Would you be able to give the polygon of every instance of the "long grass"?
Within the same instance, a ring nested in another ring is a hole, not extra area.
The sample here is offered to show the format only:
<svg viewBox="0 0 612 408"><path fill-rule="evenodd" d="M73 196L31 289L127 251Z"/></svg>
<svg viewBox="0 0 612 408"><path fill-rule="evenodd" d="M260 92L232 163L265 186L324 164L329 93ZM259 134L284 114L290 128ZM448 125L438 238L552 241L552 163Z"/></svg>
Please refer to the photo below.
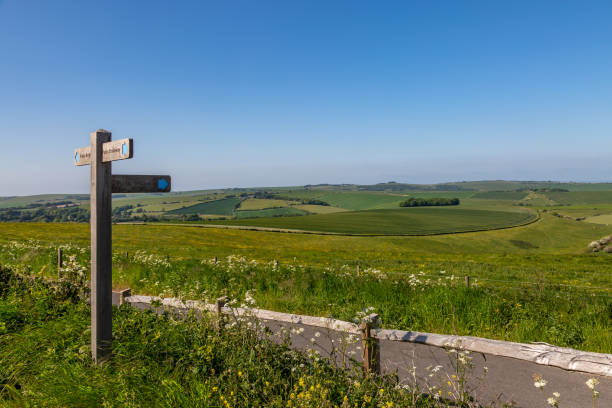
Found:
<svg viewBox="0 0 612 408"><path fill-rule="evenodd" d="M114 339L112 345L112 359L100 365L91 364L89 345L89 307L75 292L65 289L71 285L65 280L60 286L49 287L39 280L22 281L11 271L0 267L0 403L4 407L93 407L191 407L196 406L225 407L327 407L350 406L379 407L383 406L440 407L447 404L401 389L395 377L364 376L358 368L351 372L334 366L315 355L308 357L290 349L286 340L278 344L261 332L247 328L249 323L217 329L209 317L191 315L180 319L172 315L159 316L151 312L139 312L127 307L113 310Z"/></svg>

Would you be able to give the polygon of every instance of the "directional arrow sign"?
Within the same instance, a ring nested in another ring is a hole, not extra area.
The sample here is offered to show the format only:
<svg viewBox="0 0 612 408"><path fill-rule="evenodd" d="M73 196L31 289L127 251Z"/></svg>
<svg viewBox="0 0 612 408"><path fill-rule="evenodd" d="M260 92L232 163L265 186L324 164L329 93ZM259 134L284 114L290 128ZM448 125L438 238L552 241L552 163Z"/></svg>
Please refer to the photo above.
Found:
<svg viewBox="0 0 612 408"><path fill-rule="evenodd" d="M168 175L112 175L112 193L154 193L171 192L171 177Z"/></svg>
<svg viewBox="0 0 612 408"><path fill-rule="evenodd" d="M103 143L102 148L102 162L109 162L118 160L129 159L133 157L133 139L129 138ZM77 166L91 165L91 146L75 149L74 154L74 164Z"/></svg>

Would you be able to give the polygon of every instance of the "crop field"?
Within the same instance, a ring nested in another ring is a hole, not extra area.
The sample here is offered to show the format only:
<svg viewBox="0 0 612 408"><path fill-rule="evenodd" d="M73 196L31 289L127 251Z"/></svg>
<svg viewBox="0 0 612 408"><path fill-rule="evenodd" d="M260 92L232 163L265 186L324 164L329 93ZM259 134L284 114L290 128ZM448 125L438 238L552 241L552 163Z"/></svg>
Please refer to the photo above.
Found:
<svg viewBox="0 0 612 408"><path fill-rule="evenodd" d="M346 211L345 209L330 206L318 205L306 204L301 205L297 205L293 208L297 208L313 214L326 214L339 212Z"/></svg>
<svg viewBox="0 0 612 408"><path fill-rule="evenodd" d="M475 194L470 198L481 199L485 199L506 200L520 200L526 197L528 193L523 191L491 191L489 192L480 192Z"/></svg>
<svg viewBox="0 0 612 408"><path fill-rule="evenodd" d="M224 221L219 223L231 225L242 225L337 233L373 235L421 235L475 231L509 227L523 224L535 220L535 214L526 212L512 212L442 208L403 208L399 209L342 212L307 216L296 218L258 218L246 221Z"/></svg>
<svg viewBox="0 0 612 408"><path fill-rule="evenodd" d="M238 210L258 210L289 206L291 203L286 200L266 199L262 199L250 198L242 202Z"/></svg>
<svg viewBox="0 0 612 408"><path fill-rule="evenodd" d="M170 211L169 214L205 214L228 215L232 215L236 206L240 203L240 199L236 198L225 198L223 199L206 202Z"/></svg>
<svg viewBox="0 0 612 408"><path fill-rule="evenodd" d="M297 208L291 207L282 207L280 208L271 208L259 210L250 210L236 211L234 216L238 219L254 218L265 217L269 217L300 216L308 214L307 212Z"/></svg>

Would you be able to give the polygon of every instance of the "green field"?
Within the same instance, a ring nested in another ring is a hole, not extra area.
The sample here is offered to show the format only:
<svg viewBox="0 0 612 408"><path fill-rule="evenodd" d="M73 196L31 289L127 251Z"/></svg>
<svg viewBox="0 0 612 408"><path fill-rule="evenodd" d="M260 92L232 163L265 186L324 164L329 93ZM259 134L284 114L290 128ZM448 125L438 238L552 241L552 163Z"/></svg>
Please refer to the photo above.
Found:
<svg viewBox="0 0 612 408"><path fill-rule="evenodd" d="M236 211L234 216L238 219L254 218L263 217L269 217L300 216L308 214L307 212L297 208L291 207L283 207L281 208L271 208L259 210L250 210Z"/></svg>
<svg viewBox="0 0 612 408"><path fill-rule="evenodd" d="M295 205L294 208L297 208L313 214L324 214L340 212L345 211L344 209L330 206L320 205L302 204L304 205Z"/></svg>
<svg viewBox="0 0 612 408"><path fill-rule="evenodd" d="M612 191L571 191L569 192L551 192L543 193L550 199L559 204L567 205L574 204L612 204Z"/></svg>
<svg viewBox="0 0 612 408"><path fill-rule="evenodd" d="M398 209L358 211L313 215L296 218L258 218L250 220L216 222L221 224L254 226L311 231L337 233L373 235L423 235L475 231L509 227L523 224L535 220L535 214L526 212L512 212L425 207L421 208L404 208Z"/></svg>
<svg viewBox="0 0 612 408"><path fill-rule="evenodd" d="M289 201L284 200L268 199L260 199L250 198L243 201L238 209L238 210L242 211L251 210L260 210L274 208L282 207L286 207L290 205Z"/></svg>
<svg viewBox="0 0 612 408"><path fill-rule="evenodd" d="M585 221L592 223L603 224L608 225L612 225L612 214L608 214L604 215L600 215L591 217L588 217Z"/></svg>
<svg viewBox="0 0 612 408"><path fill-rule="evenodd" d="M472 198L477 199L485 199L506 200L520 200L526 197L528 193L523 191L491 191L489 192L479 192L473 195Z"/></svg>
<svg viewBox="0 0 612 408"><path fill-rule="evenodd" d="M180 215L185 214L202 214L225 215L233 215L234 209L240 202L240 198L225 198L219 200L211 201L202 203L173 210L168 212L170 214L176 214Z"/></svg>

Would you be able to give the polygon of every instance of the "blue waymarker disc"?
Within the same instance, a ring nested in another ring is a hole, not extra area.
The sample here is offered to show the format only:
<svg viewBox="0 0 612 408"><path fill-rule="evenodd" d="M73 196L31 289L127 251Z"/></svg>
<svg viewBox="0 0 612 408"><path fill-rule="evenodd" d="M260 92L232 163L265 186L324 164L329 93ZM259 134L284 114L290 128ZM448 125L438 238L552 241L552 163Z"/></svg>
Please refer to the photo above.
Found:
<svg viewBox="0 0 612 408"><path fill-rule="evenodd" d="M78 151L75 155L75 160L78 164L80 157Z"/></svg>
<svg viewBox="0 0 612 408"><path fill-rule="evenodd" d="M122 146L122 155L124 155L124 156L128 154L128 147L126 143L125 142Z"/></svg>
<svg viewBox="0 0 612 408"><path fill-rule="evenodd" d="M162 191L166 189L168 185L168 182L163 178L158 180L158 189Z"/></svg>

